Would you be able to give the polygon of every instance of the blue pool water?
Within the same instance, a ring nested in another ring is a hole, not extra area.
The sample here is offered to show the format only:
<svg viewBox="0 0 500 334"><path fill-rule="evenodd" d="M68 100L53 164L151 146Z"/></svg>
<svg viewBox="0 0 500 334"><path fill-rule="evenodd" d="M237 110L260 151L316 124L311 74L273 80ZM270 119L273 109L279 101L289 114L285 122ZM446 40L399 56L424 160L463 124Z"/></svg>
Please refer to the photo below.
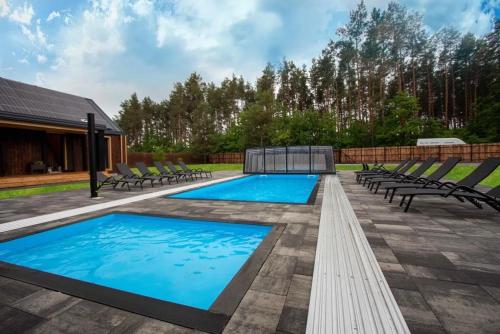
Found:
<svg viewBox="0 0 500 334"><path fill-rule="evenodd" d="M214 222L127 214L120 214L107 215L5 242L0 243L0 260L6 262L154 298L207 310L270 231L271 226Z"/></svg>
<svg viewBox="0 0 500 334"><path fill-rule="evenodd" d="M231 200L240 201L273 202L278 203L306 204L318 179L319 175L292 175L288 174L274 175L267 174L265 175L254 175L237 179L176 194L169 196L170 198L189 199Z"/></svg>

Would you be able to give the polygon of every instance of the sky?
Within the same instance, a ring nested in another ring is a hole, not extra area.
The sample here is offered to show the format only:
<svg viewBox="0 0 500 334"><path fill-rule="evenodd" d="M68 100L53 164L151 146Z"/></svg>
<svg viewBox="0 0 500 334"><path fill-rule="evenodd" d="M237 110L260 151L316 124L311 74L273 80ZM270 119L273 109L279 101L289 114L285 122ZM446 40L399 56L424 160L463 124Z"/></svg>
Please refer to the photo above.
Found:
<svg viewBox="0 0 500 334"><path fill-rule="evenodd" d="M309 65L312 58L319 55L330 39L335 39L335 30L347 22L350 12L357 4L355 0L108 0L0 0L0 76L90 98L98 104L111 116L118 114L121 102L135 92L141 97L148 96L158 101L167 97L175 82L184 81L190 73L197 72L207 81L219 82L233 73L253 82L268 62L277 66L284 57L297 63ZM436 31L447 24L463 32L471 32L479 36L491 30L493 19L500 16L500 0L402 0L403 5L424 15L424 22L429 32ZM367 8L386 8L387 0L366 0Z"/></svg>

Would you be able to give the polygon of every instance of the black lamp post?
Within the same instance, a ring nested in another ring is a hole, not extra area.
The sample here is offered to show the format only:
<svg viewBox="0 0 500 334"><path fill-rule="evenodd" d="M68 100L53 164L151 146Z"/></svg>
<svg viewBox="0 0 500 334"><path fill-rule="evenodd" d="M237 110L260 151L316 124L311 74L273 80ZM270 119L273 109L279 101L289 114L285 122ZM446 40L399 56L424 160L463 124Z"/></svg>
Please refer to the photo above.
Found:
<svg viewBox="0 0 500 334"><path fill-rule="evenodd" d="M88 119L87 125L88 133L87 131L88 143L88 156L90 179L90 186L91 198L98 198L97 187L97 181L96 158L96 151L95 128L95 121L93 113L87 113L87 121Z"/></svg>

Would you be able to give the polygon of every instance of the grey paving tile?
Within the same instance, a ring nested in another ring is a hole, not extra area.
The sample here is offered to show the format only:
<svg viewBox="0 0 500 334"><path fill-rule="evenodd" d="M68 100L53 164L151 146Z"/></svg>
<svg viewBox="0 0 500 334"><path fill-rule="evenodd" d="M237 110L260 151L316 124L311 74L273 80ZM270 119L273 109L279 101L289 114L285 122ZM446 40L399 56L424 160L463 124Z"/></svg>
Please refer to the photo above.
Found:
<svg viewBox="0 0 500 334"><path fill-rule="evenodd" d="M400 289L394 288L396 289L391 289L394 296L400 308L403 315L407 321L411 321L415 323L430 325L435 326L441 326L439 321L433 312L420 292L416 291L412 291Z"/></svg>
<svg viewBox="0 0 500 334"><path fill-rule="evenodd" d="M277 329L284 332L292 334L300 334L305 333L307 322L307 318L308 312L304 309L285 306L283 309Z"/></svg>
<svg viewBox="0 0 500 334"><path fill-rule="evenodd" d="M297 275L293 275L292 281L286 297L285 304L286 306L301 309L307 310L309 305L310 293L311 288L312 284L312 276L307 276L299 275L295 274Z"/></svg>
<svg viewBox="0 0 500 334"><path fill-rule="evenodd" d="M423 279L417 279L416 282L419 289L440 320L447 331L455 333L490 332L492 333L500 331L500 304L480 287L472 285L452 282Z"/></svg>
<svg viewBox="0 0 500 334"><path fill-rule="evenodd" d="M6 305L10 305L25 297L30 295L38 291L43 290L40 287L18 281L13 280L9 280L9 281L2 285L0 289L0 301Z"/></svg>
<svg viewBox="0 0 500 334"><path fill-rule="evenodd" d="M155 334L159 333L172 334L188 334L193 333L193 330L179 326L154 319L147 318L142 321L138 323L124 331L121 333L128 334Z"/></svg>
<svg viewBox="0 0 500 334"><path fill-rule="evenodd" d="M62 312L81 301L80 299L63 294L59 292L44 289L34 293L14 303L13 306L19 309L44 318L49 318Z"/></svg>
<svg viewBox="0 0 500 334"><path fill-rule="evenodd" d="M231 318L223 333L270 333L275 331L277 327L283 307L285 301L285 297L267 293L250 290L247 294L246 294L238 308Z"/></svg>
<svg viewBox="0 0 500 334"><path fill-rule="evenodd" d="M280 277L266 276L258 275L255 279L250 288L250 289L258 291L270 293L278 295L286 296L289 287L291 283L291 278L286 276Z"/></svg>
<svg viewBox="0 0 500 334"><path fill-rule="evenodd" d="M34 315L8 306L0 307L0 333L10 333L8 334L24 333L31 329L42 322L43 322L43 318Z"/></svg>

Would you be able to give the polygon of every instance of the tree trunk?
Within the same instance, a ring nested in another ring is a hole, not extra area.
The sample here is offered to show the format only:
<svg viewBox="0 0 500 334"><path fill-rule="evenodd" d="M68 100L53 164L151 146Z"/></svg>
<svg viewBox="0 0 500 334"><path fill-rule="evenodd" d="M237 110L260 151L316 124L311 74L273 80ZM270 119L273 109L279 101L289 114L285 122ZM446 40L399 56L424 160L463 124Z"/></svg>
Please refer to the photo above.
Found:
<svg viewBox="0 0 500 334"><path fill-rule="evenodd" d="M448 128L448 86L448 75L447 70L448 72L447 65L445 65L445 82L444 101L444 119L445 127Z"/></svg>
<svg viewBox="0 0 500 334"><path fill-rule="evenodd" d="M427 78L428 84L427 82L428 90L428 109L427 111L429 116L430 116L434 118L435 117L433 107L433 101L432 82L432 73L428 65L427 70Z"/></svg>

